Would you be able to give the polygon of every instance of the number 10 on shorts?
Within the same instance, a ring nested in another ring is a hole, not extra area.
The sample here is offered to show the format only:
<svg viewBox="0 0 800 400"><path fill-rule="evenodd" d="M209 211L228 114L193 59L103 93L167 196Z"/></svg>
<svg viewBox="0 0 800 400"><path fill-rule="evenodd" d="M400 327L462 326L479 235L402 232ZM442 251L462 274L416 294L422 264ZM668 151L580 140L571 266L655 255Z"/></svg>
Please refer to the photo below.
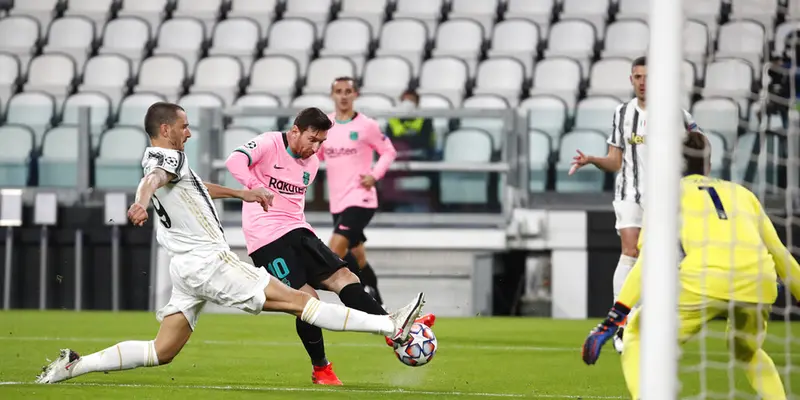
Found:
<svg viewBox="0 0 800 400"><path fill-rule="evenodd" d="M288 267L284 259L279 257L275 259L270 263L268 264L267 269L269 273L279 279L288 286L291 286L289 281L287 278L289 271Z"/></svg>

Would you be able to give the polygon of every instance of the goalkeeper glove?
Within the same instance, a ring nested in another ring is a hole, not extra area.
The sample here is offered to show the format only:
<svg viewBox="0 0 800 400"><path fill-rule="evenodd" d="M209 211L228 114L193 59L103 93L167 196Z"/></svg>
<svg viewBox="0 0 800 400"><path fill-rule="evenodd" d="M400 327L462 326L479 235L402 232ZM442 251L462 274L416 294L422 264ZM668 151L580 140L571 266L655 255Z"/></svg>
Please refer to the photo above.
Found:
<svg viewBox="0 0 800 400"><path fill-rule="evenodd" d="M592 330L584 343L582 350L582 357L584 362L588 365L592 365L596 363L603 345L614 336L621 325L623 325L627 317L630 312L630 308L618 302L613 306L605 320Z"/></svg>

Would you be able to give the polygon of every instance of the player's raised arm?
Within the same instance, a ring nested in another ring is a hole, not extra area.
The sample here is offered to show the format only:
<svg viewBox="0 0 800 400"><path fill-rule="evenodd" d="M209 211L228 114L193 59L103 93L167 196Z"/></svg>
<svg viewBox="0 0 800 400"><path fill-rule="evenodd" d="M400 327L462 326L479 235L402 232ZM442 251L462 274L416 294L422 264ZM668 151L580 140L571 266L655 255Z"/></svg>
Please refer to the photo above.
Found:
<svg viewBox="0 0 800 400"><path fill-rule="evenodd" d="M231 154L226 161L226 166L235 179L247 188L251 189L262 186L260 182L252 172L252 167L259 162L264 156L267 144L262 141L262 135L235 149Z"/></svg>
<svg viewBox="0 0 800 400"><path fill-rule="evenodd" d="M777 274L783 281L785 285L789 287L792 294L795 298L800 299L800 265L787 248L782 243L771 221L764 211L758 199L753 194L752 199L754 206L760 213L760 219L759 223L760 229L760 235L769 252L774 260Z"/></svg>
<svg viewBox="0 0 800 400"><path fill-rule="evenodd" d="M141 179L136 192L135 201L130 207L127 214L131 222L137 226L141 226L148 220L147 206L156 190L165 185L175 178L175 176L160 168L154 168Z"/></svg>

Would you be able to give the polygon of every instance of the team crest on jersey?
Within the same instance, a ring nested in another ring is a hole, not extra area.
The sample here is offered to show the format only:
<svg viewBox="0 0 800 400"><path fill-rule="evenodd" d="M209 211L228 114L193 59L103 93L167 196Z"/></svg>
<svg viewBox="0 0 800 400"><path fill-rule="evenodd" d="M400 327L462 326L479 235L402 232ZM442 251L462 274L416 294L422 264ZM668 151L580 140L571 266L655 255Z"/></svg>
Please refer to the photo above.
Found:
<svg viewBox="0 0 800 400"><path fill-rule="evenodd" d="M309 172L305 172L304 170L302 180L303 178L303 183L304 185L308 185L310 180L310 176Z"/></svg>
<svg viewBox="0 0 800 400"><path fill-rule="evenodd" d="M359 136L358 132L354 131L351 131L350 134L350 139L356 141L354 140L358 140L358 136Z"/></svg>
<svg viewBox="0 0 800 400"><path fill-rule="evenodd" d="M256 148L257 146L257 142L254 140L252 140L245 144L245 146L246 148L252 150Z"/></svg>

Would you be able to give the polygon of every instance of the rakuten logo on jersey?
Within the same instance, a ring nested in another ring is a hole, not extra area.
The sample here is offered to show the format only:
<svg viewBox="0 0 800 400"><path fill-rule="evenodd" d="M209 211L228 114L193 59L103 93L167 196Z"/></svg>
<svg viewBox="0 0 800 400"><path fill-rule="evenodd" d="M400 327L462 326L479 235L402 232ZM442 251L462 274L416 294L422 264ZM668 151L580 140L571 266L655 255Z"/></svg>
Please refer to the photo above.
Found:
<svg viewBox="0 0 800 400"><path fill-rule="evenodd" d="M339 148L333 148L325 147L325 158L335 158L339 157L356 155L358 151L356 148L349 148L345 147Z"/></svg>
<svg viewBox="0 0 800 400"><path fill-rule="evenodd" d="M303 195L306 191L306 187L302 187L285 182L277 179L273 177L270 177L268 186L282 194L299 194Z"/></svg>

